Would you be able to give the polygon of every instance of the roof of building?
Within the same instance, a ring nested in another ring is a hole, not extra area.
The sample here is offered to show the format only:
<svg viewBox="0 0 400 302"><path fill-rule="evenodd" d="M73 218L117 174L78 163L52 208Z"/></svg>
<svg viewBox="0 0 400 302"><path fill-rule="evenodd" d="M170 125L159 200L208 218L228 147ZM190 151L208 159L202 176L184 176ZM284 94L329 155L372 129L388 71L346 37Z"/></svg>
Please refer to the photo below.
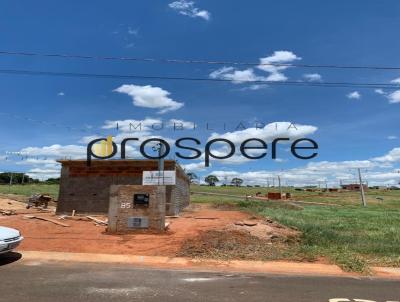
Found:
<svg viewBox="0 0 400 302"><path fill-rule="evenodd" d="M157 170L158 166L158 160L144 159L107 159L109 160L92 159L89 167L87 164L87 160L83 159L72 159L70 160L57 160L57 162L61 163L63 167L73 167L74 169L85 170L92 168L109 167L119 167L123 166L127 167L139 167L144 170L148 169L151 170ZM164 166L165 170L177 170L181 174L187 177L185 172L183 168L174 160L164 160Z"/></svg>

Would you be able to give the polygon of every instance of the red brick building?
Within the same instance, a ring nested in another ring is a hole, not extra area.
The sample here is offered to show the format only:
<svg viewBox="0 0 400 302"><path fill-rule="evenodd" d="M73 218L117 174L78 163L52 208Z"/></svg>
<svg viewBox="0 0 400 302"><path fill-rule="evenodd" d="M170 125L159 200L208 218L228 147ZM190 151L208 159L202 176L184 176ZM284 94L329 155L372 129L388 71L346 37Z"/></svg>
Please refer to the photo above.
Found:
<svg viewBox="0 0 400 302"><path fill-rule="evenodd" d="M158 171L158 161L154 160L92 160L91 165L87 166L86 160L59 160L62 165L59 194L57 209L57 214L70 214L74 209L77 213L94 214L107 214L109 209L110 185L142 185L142 179L143 171ZM188 205L190 201L190 183L189 179L181 167L173 160L164 160L164 170L176 171L176 185L166 185L166 215L176 215L180 210Z"/></svg>
<svg viewBox="0 0 400 302"><path fill-rule="evenodd" d="M347 184L345 185L341 185L342 189L347 190L356 191L360 191L360 184ZM364 191L368 190L368 186L364 184L363 185Z"/></svg>

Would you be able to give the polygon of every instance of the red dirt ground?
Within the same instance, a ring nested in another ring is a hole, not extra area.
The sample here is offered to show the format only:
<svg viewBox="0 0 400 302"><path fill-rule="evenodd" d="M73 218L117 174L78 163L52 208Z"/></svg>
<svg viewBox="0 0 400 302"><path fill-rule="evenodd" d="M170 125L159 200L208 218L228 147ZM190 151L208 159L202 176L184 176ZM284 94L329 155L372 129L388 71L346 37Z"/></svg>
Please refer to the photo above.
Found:
<svg viewBox="0 0 400 302"><path fill-rule="evenodd" d="M61 222L70 225L70 227L63 227L50 222L33 219L24 219L24 215L28 214L57 219L56 215L49 213L40 213L34 209L27 210L21 209L17 211L18 215L6 216L0 216L0 225L16 228L20 230L25 239L18 249L23 250L48 251L116 254L130 254L156 256L175 256L185 240L196 237L200 232L214 229L222 229L238 221L249 219L251 214L235 211L217 210L206 206L196 206L196 210L185 210L179 218L169 219L171 223L168 230L162 234L148 234L112 235L105 233L105 226L96 226L92 221L58 220ZM194 217L209 217L218 219L194 219Z"/></svg>

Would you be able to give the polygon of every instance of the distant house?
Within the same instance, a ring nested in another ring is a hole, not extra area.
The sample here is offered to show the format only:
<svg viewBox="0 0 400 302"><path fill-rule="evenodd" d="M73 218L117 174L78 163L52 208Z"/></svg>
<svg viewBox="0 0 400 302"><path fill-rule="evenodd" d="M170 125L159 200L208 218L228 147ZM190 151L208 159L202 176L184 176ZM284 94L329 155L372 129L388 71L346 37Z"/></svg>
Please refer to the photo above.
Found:
<svg viewBox="0 0 400 302"><path fill-rule="evenodd" d="M380 190L388 190L388 187L386 186L373 186L368 188L371 188L369 189Z"/></svg>
<svg viewBox="0 0 400 302"><path fill-rule="evenodd" d="M355 191L359 191L360 189L360 184L344 184L346 185L341 185L342 189L346 190ZM366 191L368 190L368 186L365 184L363 184L363 188L365 192Z"/></svg>

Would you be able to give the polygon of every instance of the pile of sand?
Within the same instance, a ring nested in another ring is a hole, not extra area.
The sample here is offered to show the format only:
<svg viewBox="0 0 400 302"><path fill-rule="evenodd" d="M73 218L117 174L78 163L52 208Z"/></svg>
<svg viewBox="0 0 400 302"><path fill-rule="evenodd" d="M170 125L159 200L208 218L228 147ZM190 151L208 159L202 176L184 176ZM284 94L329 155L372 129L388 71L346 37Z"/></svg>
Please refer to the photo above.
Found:
<svg viewBox="0 0 400 302"><path fill-rule="evenodd" d="M4 198L0 198L0 210L19 210L26 209L26 203L10 199Z"/></svg>

